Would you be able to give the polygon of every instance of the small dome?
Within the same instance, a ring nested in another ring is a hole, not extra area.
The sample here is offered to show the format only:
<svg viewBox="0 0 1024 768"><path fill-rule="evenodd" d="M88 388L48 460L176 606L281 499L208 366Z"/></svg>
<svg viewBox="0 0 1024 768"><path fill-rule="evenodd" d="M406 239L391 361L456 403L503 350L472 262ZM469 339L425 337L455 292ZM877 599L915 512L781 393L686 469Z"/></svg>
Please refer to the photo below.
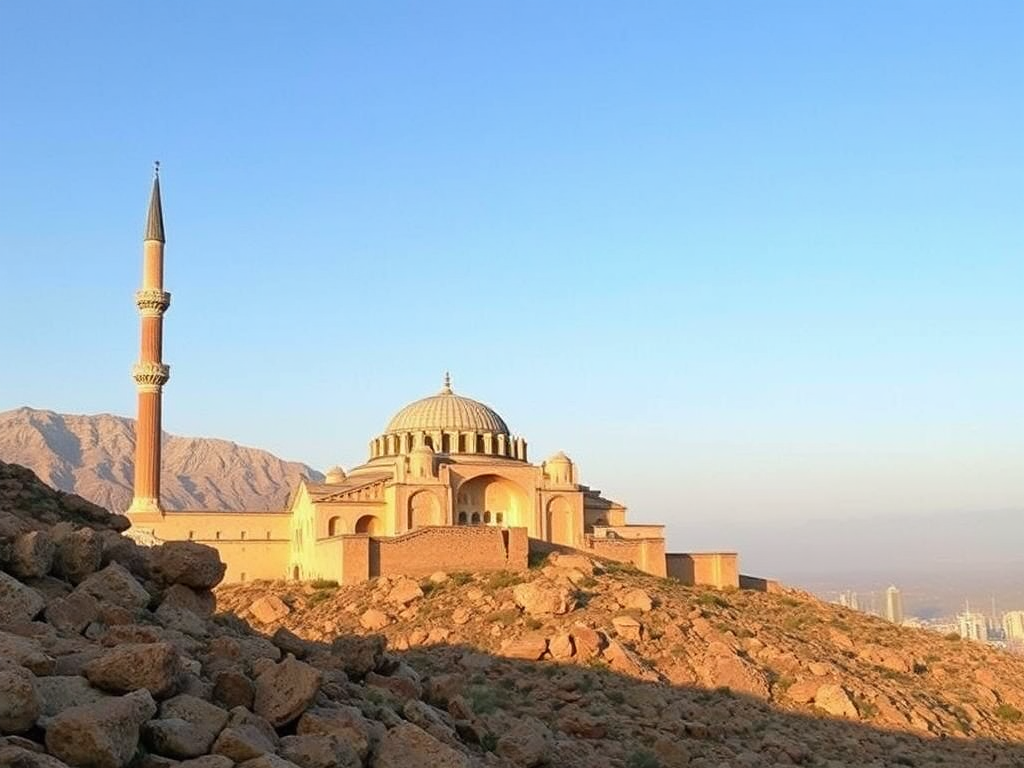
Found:
<svg viewBox="0 0 1024 768"><path fill-rule="evenodd" d="M509 435L509 430L503 419L493 410L480 402L454 394L450 385L450 379L446 373L444 386L439 394L413 402L402 409L389 421L384 434L440 430L467 431Z"/></svg>
<svg viewBox="0 0 1024 768"><path fill-rule="evenodd" d="M560 451L548 459L546 463L552 464L557 463L567 464L571 464L572 461L564 452Z"/></svg>
<svg viewBox="0 0 1024 768"><path fill-rule="evenodd" d="M343 482L347 476L343 468L339 466L333 466L326 471L325 475L325 479L328 484L335 484Z"/></svg>

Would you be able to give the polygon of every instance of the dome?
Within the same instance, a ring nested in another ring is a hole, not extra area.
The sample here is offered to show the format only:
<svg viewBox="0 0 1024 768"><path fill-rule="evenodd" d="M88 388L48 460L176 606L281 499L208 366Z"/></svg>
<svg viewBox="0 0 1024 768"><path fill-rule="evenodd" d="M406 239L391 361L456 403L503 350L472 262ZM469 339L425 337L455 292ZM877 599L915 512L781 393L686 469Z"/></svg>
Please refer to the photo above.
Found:
<svg viewBox="0 0 1024 768"><path fill-rule="evenodd" d="M413 402L402 409L389 421L384 434L438 430L445 431L470 431L480 433L510 434L504 421L493 409L475 400L454 394L451 388L449 377L446 373L444 386L439 394Z"/></svg>
<svg viewBox="0 0 1024 768"><path fill-rule="evenodd" d="M339 466L333 466L326 471L325 476L325 482L329 484L340 484L347 478L346 474L343 468Z"/></svg>

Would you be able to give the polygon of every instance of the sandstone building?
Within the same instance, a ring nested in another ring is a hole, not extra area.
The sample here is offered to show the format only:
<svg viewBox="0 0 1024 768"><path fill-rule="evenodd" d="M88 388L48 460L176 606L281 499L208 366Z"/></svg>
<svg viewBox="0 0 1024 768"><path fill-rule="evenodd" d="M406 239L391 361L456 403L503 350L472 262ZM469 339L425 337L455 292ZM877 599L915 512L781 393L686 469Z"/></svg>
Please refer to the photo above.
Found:
<svg viewBox="0 0 1024 768"><path fill-rule="evenodd" d="M367 462L346 472L339 467L329 470L323 483L301 481L291 494L287 508L277 512L166 511L161 507L159 479L162 389L171 372L162 359L162 318L171 300L163 285L164 234L159 176L154 178L144 244L143 283L135 298L143 319L140 359L133 372L138 390L138 411L134 500L128 512L136 538L155 540L197 540L216 547L227 564L227 582L259 578L332 579L349 584L382 574L428 575L439 570L525 569L530 548L573 548L634 565L650 574L675 576L691 583L736 586L739 580L735 553L665 554L664 526L627 524L625 507L580 482L578 466L561 451L538 464L529 462L526 439L513 433L499 414L485 404L456 393L447 374L440 392L402 407L369 444Z"/></svg>

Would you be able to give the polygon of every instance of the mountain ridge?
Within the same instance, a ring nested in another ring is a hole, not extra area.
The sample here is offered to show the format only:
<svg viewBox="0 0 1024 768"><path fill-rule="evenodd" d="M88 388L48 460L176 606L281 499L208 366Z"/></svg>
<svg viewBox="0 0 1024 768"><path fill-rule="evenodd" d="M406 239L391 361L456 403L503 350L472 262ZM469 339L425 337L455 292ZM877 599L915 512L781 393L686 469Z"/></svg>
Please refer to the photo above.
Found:
<svg viewBox="0 0 1024 768"><path fill-rule="evenodd" d="M74 493L114 512L123 512L131 503L134 466L135 420L113 414L68 414L24 406L0 413L0 459L30 468L45 482L62 491ZM219 438L181 436L163 432L162 501L169 510L256 511L279 509L285 505L291 488L303 477L319 480L324 476L304 463L283 460L269 452Z"/></svg>

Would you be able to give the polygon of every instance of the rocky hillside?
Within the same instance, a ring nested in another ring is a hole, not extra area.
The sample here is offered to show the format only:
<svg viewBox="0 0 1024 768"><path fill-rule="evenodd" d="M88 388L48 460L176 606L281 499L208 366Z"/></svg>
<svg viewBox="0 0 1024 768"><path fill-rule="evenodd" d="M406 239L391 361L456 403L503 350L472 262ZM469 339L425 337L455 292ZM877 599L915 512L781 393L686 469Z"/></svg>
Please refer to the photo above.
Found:
<svg viewBox="0 0 1024 768"><path fill-rule="evenodd" d="M218 592L219 606L268 633L283 628L321 643L340 634L384 635L390 647L472 707L540 721L552 734L577 739L576 757L558 753L558 765L615 765L636 755L633 765L936 765L1024 764L1024 659L978 644L894 625L790 590L777 594L692 588L580 555L550 555L525 574L437 574L426 580L384 579L365 585L261 583L223 586Z"/></svg>
<svg viewBox="0 0 1024 768"><path fill-rule="evenodd" d="M0 460L29 467L48 484L63 491L75 493L105 508L119 512L128 508L132 495L135 437L133 420L111 415L70 415L26 408L0 412ZM267 452L216 439L182 437L165 434L163 441L162 499L168 509L190 509L252 511L280 508L301 475L320 480L321 475L302 463L284 461Z"/></svg>
<svg viewBox="0 0 1024 768"><path fill-rule="evenodd" d="M128 522L78 498L50 491L29 470L0 463L0 765L27 768L530 768L535 766L637 768L794 766L1024 766L1020 705L1024 668L1019 660L988 649L899 629L832 609L803 596L693 590L578 556L551 558L525 574L437 574L421 581L397 578L345 589L326 584L252 584L213 591L225 570L214 550L189 541L141 549L120 534Z"/></svg>

